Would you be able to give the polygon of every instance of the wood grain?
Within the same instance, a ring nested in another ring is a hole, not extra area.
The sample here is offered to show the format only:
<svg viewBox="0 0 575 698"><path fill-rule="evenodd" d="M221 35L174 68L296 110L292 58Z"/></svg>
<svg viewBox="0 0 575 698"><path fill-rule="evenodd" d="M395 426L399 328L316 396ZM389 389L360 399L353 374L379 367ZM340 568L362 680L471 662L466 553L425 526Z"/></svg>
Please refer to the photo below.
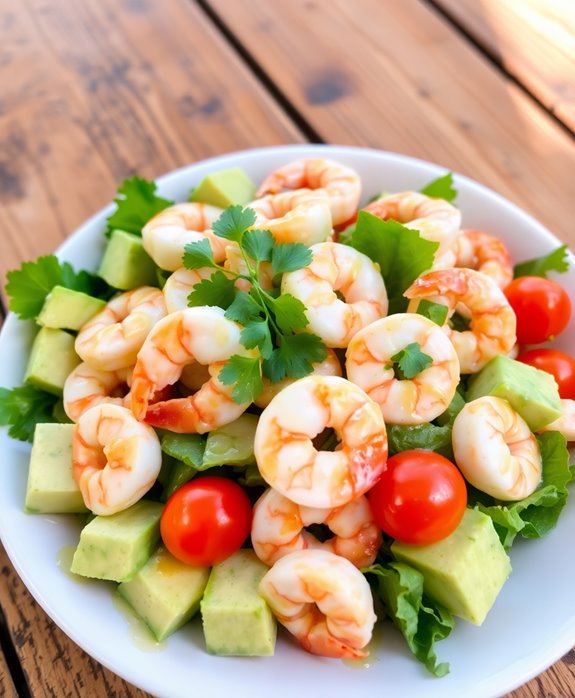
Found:
<svg viewBox="0 0 575 698"><path fill-rule="evenodd" d="M17 694L8 666L6 659L1 649L0 650L0 695L4 698L17 698Z"/></svg>

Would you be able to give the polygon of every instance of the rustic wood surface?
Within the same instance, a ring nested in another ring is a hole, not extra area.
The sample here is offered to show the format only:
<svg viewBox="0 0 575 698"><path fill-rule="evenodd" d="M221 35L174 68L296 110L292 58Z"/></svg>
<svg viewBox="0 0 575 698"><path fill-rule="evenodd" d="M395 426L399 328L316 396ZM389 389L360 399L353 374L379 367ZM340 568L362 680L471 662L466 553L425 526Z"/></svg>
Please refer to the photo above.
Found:
<svg viewBox="0 0 575 698"><path fill-rule="evenodd" d="M480 180L533 213L560 237L575 247L575 232L571 224L575 146L567 131L573 127L573 73L575 26L567 1L419 0L292 0L227 2L223 0L82 0L29 0L25 3L0 0L0 284L7 269L54 249L83 220L111 199L119 181L135 171L149 178L208 155L249 147L310 140L378 147L431 160ZM85 654L54 625L26 591L0 545L0 696L29 698L71 696L145 698L145 694L115 676ZM575 696L574 651L547 671L508 696L515 698Z"/></svg>

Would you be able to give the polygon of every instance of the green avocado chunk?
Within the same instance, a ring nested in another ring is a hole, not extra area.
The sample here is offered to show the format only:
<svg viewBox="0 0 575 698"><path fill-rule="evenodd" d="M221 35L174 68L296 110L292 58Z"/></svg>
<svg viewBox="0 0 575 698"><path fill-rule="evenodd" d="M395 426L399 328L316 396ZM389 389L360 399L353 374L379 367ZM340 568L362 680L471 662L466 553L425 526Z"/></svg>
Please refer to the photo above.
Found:
<svg viewBox="0 0 575 698"><path fill-rule="evenodd" d="M81 493L73 477L72 466L72 440L75 424L40 423L36 425L30 461L25 501L26 510L30 513L43 513L58 514L87 512Z"/></svg>
<svg viewBox="0 0 575 698"><path fill-rule="evenodd" d="M206 203L217 207L224 208L234 204L244 205L254 199L257 187L247 174L240 168L236 167L211 174L205 177L190 195L190 201Z"/></svg>
<svg viewBox="0 0 575 698"><path fill-rule="evenodd" d="M121 230L113 230L108 242L97 274L111 286L121 290L129 290L145 285L158 286L157 267L144 248L142 238Z"/></svg>
<svg viewBox="0 0 575 698"><path fill-rule="evenodd" d="M203 459L202 469L222 465L247 465L255 462L254 447L255 432L258 424L258 416L245 413L236 420L208 433Z"/></svg>
<svg viewBox="0 0 575 698"><path fill-rule="evenodd" d="M492 518L477 510L467 508L459 527L446 538L431 545L417 546L395 541L391 546L391 552L398 561L409 564L424 575L424 592L452 613L476 625L482 624L511 571L510 561L494 528Z"/></svg>
<svg viewBox="0 0 575 698"><path fill-rule="evenodd" d="M60 329L42 327L34 339L24 378L25 382L32 384L39 388L56 395L62 395L64 384L69 374L81 361L74 348L74 337L67 332Z"/></svg>
<svg viewBox="0 0 575 698"><path fill-rule="evenodd" d="M551 374L503 355L499 355L491 360L484 368L470 379L467 392L467 400L471 401L487 395L494 396L506 399L517 413L523 418L532 431L537 431L562 415L562 409L557 384Z"/></svg>
<svg viewBox="0 0 575 698"><path fill-rule="evenodd" d="M276 630L276 622L266 602L258 593L259 583L268 569L256 556L252 550L241 549L223 562L213 568L200 606L206 647L209 653L218 655L261 656L273 655L275 650Z"/></svg>
<svg viewBox="0 0 575 698"><path fill-rule="evenodd" d="M209 568L190 566L176 559L164 548L160 547L140 570L128 581L121 583L118 588L118 592L132 607L135 611L146 623L159 642L163 640L183 625L199 610L200 602L209 577Z"/></svg>
<svg viewBox="0 0 575 698"><path fill-rule="evenodd" d="M123 582L134 576L150 557L158 545L160 537L159 526L163 505L155 502L141 500L127 509L108 516L96 516L82 529L79 542L72 561L71 572L87 577Z"/></svg>
<svg viewBox="0 0 575 698"><path fill-rule="evenodd" d="M105 307L107 302L84 293L60 286L55 286L46 298L43 308L37 318L39 324L46 327L58 329L78 330L89 320Z"/></svg>

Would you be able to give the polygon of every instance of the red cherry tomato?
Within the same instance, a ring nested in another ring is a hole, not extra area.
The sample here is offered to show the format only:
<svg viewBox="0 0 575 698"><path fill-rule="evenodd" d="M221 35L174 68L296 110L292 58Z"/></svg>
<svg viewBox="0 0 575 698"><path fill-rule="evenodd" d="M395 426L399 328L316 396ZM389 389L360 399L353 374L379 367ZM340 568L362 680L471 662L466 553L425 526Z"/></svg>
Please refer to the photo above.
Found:
<svg viewBox="0 0 575 698"><path fill-rule="evenodd" d="M515 279L506 287L504 292L517 317L517 340L520 345L541 343L559 335L568 324L571 314L571 302L568 294L559 284L552 280L538 277L525 276Z"/></svg>
<svg viewBox="0 0 575 698"><path fill-rule="evenodd" d="M467 491L464 478L455 465L441 455L429 451L411 450L396 454L388 460L386 470L376 484L367 494L375 520L385 533L402 542L419 545L431 544L444 538L454 531L462 519L467 503Z"/></svg>
<svg viewBox="0 0 575 698"><path fill-rule="evenodd" d="M169 552L184 563L197 566L210 566L220 563L239 549L250 532L252 515L251 505L248 496L240 486L234 482L221 477L208 476L191 480L174 492L167 502L162 513L160 526L162 539Z"/></svg>
<svg viewBox="0 0 575 698"><path fill-rule="evenodd" d="M575 359L563 352L559 350L548 348L541 348L527 351L520 354L516 359L553 375L558 385L560 397L564 399L575 399Z"/></svg>

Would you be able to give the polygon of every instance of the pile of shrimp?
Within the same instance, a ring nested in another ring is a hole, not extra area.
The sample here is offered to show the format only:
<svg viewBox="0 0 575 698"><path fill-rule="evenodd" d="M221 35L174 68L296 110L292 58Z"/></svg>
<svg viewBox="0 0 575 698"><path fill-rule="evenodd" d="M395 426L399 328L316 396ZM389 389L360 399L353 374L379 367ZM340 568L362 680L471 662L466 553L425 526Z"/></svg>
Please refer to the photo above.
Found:
<svg viewBox="0 0 575 698"><path fill-rule="evenodd" d="M365 495L385 470L388 453L386 424L417 425L431 422L448 408L463 374L478 373L493 357L514 352L516 318L502 290L512 279L512 260L503 243L486 232L461 228L461 213L449 202L412 191L380 196L363 210L383 219L394 219L438 244L433 268L416 279L403 293L409 300L408 312L388 315L387 291L378 266L364 254L337 241L337 231L356 218L362 198L360 177L353 169L332 160L315 158L290 163L266 176L250 206L257 214L255 227L269 229L279 242L303 242L312 252L309 266L283 275L280 292L292 294L305 305L310 330L328 347L327 356L307 377L273 384L264 379L265 389L255 403L260 412L254 447L257 465L268 487L255 504L251 540L256 554L269 568L259 588L276 617L308 652L330 657L364 657L376 619L370 587L360 569L373 563L382 542ZM69 376L64 389L64 410L77 425L73 446L74 474L89 510L106 515L127 508L148 491L160 471L161 453L154 426L178 432L203 434L237 419L251 404L234 402L231 387L218 380L219 371L233 355L257 356L240 343L241 327L217 307L187 307L187 296L198 282L210 276L213 269L183 269L182 253L187 242L207 239L216 261L241 273L243 261L236 245L216 236L210 228L222 210L201 203L173 205L153 217L142 230L145 249L160 268L172 272L163 289L143 288L121 293L79 331L75 347L83 362ZM470 483L500 499L515 500L531 494L541 478L541 458L535 438L520 416L500 398L483 398L467 404L456 418L453 433L455 461ZM411 379L398 377L391 358L415 341L432 362ZM424 298L448 307L447 318L441 327L415 311ZM330 429L339 443L333 452L317 449L317 437ZM332 536L321 542L307 529L314 523L328 528ZM460 332L449 321L456 312L468 318L469 328ZM262 286L273 284L262 270Z"/></svg>

